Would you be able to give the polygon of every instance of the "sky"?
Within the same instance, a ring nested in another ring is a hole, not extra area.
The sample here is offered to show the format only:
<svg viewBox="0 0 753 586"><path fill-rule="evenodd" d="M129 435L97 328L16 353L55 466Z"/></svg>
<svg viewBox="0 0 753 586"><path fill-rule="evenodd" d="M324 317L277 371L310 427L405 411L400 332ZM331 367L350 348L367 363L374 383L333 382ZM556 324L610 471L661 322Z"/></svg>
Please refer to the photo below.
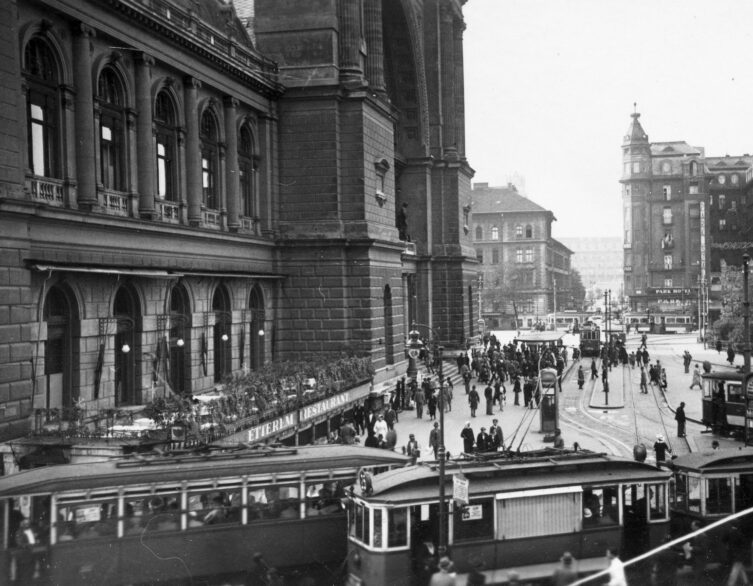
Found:
<svg viewBox="0 0 753 586"><path fill-rule="evenodd" d="M643 127L651 142L680 141L705 148L707 156L753 154L753 1L745 0L470 0L463 7L466 29L464 35L466 154L475 175L472 181L502 187L517 176L524 178L526 196L555 213L554 238L581 236L619 236L622 231L620 176L622 165L621 145L636 104Z"/></svg>

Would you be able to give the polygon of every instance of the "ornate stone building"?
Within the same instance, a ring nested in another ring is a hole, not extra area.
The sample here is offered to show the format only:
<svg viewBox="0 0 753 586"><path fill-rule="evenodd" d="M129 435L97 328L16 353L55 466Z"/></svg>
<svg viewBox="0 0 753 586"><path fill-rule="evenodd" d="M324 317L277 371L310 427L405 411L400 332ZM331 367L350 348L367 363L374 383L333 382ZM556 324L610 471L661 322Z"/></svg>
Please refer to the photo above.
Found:
<svg viewBox="0 0 753 586"><path fill-rule="evenodd" d="M552 224L556 219L553 213L520 194L515 186L509 183L507 187L491 187L486 183L473 183L473 220L472 229L476 254L482 268L484 290L482 308L482 316L489 329L514 329L514 317L517 312L519 322L517 327L530 327L555 309L555 293L557 306L563 310L570 297L570 275L572 250L552 237Z"/></svg>
<svg viewBox="0 0 753 586"><path fill-rule="evenodd" d="M462 343L476 328L476 259L468 229L472 170L465 159L461 0L333 0L329 2L266 0L233 3L216 0L11 0L0 7L2 99L0 141L0 440L27 435L35 408L127 409L169 392L197 393L211 388L230 373L275 361L333 352L351 352L372 357L377 382L405 373L404 338L412 320L432 326L447 346Z"/></svg>
<svg viewBox="0 0 753 586"><path fill-rule="evenodd" d="M632 121L622 144L623 170L621 179L623 204L624 294L629 297L630 309L636 312L670 312L696 316L699 285L706 276L708 269L707 210L705 203L707 196L707 174L704 148L693 147L682 141L664 142L650 142L639 121L640 114L636 112L632 115Z"/></svg>

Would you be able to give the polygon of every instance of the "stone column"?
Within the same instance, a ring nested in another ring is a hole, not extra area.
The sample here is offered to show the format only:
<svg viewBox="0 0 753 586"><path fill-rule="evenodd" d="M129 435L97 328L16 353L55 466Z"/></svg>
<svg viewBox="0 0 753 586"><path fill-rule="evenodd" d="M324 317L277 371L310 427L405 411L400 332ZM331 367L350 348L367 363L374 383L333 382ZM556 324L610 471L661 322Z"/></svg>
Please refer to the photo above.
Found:
<svg viewBox="0 0 753 586"><path fill-rule="evenodd" d="M137 164L138 172L137 185L139 196L139 216L144 219L155 219L155 161L153 127L153 103L151 93L151 68L154 64L154 59L149 55L142 53L136 58L136 105L138 113L137 126Z"/></svg>
<svg viewBox="0 0 753 586"><path fill-rule="evenodd" d="M367 50L366 75L370 86L376 93L385 94L384 69L384 56L382 26L382 0L366 0L365 9L365 30Z"/></svg>
<svg viewBox="0 0 753 586"><path fill-rule="evenodd" d="M360 57L360 18L359 3L352 0L338 0L339 31L339 50L340 80L345 83L354 84L362 82L363 78L363 70Z"/></svg>
<svg viewBox="0 0 753 586"><path fill-rule="evenodd" d="M463 42L463 35L465 28L465 24L462 20L458 19L455 24L454 31L454 59L455 81L455 128L458 154L463 158L465 155L465 113L464 90L464 65Z"/></svg>
<svg viewBox="0 0 753 586"><path fill-rule="evenodd" d="M229 231L237 231L240 225L239 216L240 205L239 198L238 149L238 143L236 117L238 100L229 96L224 99L225 117L226 153L225 163L226 171L226 189L227 223Z"/></svg>
<svg viewBox="0 0 753 586"><path fill-rule="evenodd" d="M90 209L98 204L96 187L95 144L94 111L92 71L91 40L95 32L85 24L79 22L74 27L74 40L73 44L74 60L75 104L75 112L76 140L75 144L77 179L77 201L80 208Z"/></svg>
<svg viewBox="0 0 753 586"><path fill-rule="evenodd" d="M457 149L455 127L455 74L454 67L455 63L454 54L454 25L455 15L450 7L443 6L440 15L440 50L442 117L442 145L446 155L450 157L457 156Z"/></svg>
<svg viewBox="0 0 753 586"><path fill-rule="evenodd" d="M202 199L202 184L201 155L199 139L198 90L201 86L201 82L195 78L187 77L184 82L185 90L186 142L186 185L188 204L188 220L191 225L198 226L202 221L202 213L201 209Z"/></svg>

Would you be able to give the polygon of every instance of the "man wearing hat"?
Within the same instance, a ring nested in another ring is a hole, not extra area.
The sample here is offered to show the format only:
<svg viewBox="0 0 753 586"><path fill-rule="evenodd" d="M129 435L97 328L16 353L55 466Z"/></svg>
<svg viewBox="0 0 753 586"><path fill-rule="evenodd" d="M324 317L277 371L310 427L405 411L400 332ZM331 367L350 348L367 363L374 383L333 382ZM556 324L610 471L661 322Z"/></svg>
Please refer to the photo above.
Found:
<svg viewBox="0 0 753 586"><path fill-rule="evenodd" d="M414 434L409 434L409 440L405 447L405 452L408 456L417 458L420 454L420 447L416 439Z"/></svg>
<svg viewBox="0 0 753 586"><path fill-rule="evenodd" d="M561 558L559 566L554 570L552 577L552 584L555 586L564 586L572 583L576 581L578 577L578 573L574 566L574 558L570 552L565 552Z"/></svg>
<svg viewBox="0 0 753 586"><path fill-rule="evenodd" d="M677 437L686 437L686 426L685 403L681 402L679 406L676 408L675 415L675 419L677 422Z"/></svg>
<svg viewBox="0 0 753 586"><path fill-rule="evenodd" d="M489 450L489 439L490 439L485 427L481 427L481 429L476 439L476 450L479 452L485 452Z"/></svg>
<svg viewBox="0 0 753 586"><path fill-rule="evenodd" d="M655 452L656 461L657 467L660 467L660 463L665 461L666 456L666 452L672 453L672 451L666 443L662 434L657 434L656 439L653 448Z"/></svg>
<svg viewBox="0 0 753 586"><path fill-rule="evenodd" d="M455 586L456 582L455 577L452 571L452 561L446 555L439 559L438 567L438 571L433 574L429 583L429 586Z"/></svg>

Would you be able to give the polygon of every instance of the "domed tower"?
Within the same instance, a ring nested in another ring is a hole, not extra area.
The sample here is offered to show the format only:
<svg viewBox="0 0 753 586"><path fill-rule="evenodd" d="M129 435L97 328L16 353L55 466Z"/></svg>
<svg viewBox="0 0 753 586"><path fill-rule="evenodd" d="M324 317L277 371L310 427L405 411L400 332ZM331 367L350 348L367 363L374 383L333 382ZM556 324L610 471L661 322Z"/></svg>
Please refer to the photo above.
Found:
<svg viewBox="0 0 753 586"><path fill-rule="evenodd" d="M635 110L631 115L632 120L622 143L623 169L621 177L623 205L624 294L631 298L631 308L636 309L637 297L645 294L648 263L648 249L643 238L635 238L634 234L644 234L648 225L647 206L650 192L652 171L650 142L639 120L640 114Z"/></svg>

